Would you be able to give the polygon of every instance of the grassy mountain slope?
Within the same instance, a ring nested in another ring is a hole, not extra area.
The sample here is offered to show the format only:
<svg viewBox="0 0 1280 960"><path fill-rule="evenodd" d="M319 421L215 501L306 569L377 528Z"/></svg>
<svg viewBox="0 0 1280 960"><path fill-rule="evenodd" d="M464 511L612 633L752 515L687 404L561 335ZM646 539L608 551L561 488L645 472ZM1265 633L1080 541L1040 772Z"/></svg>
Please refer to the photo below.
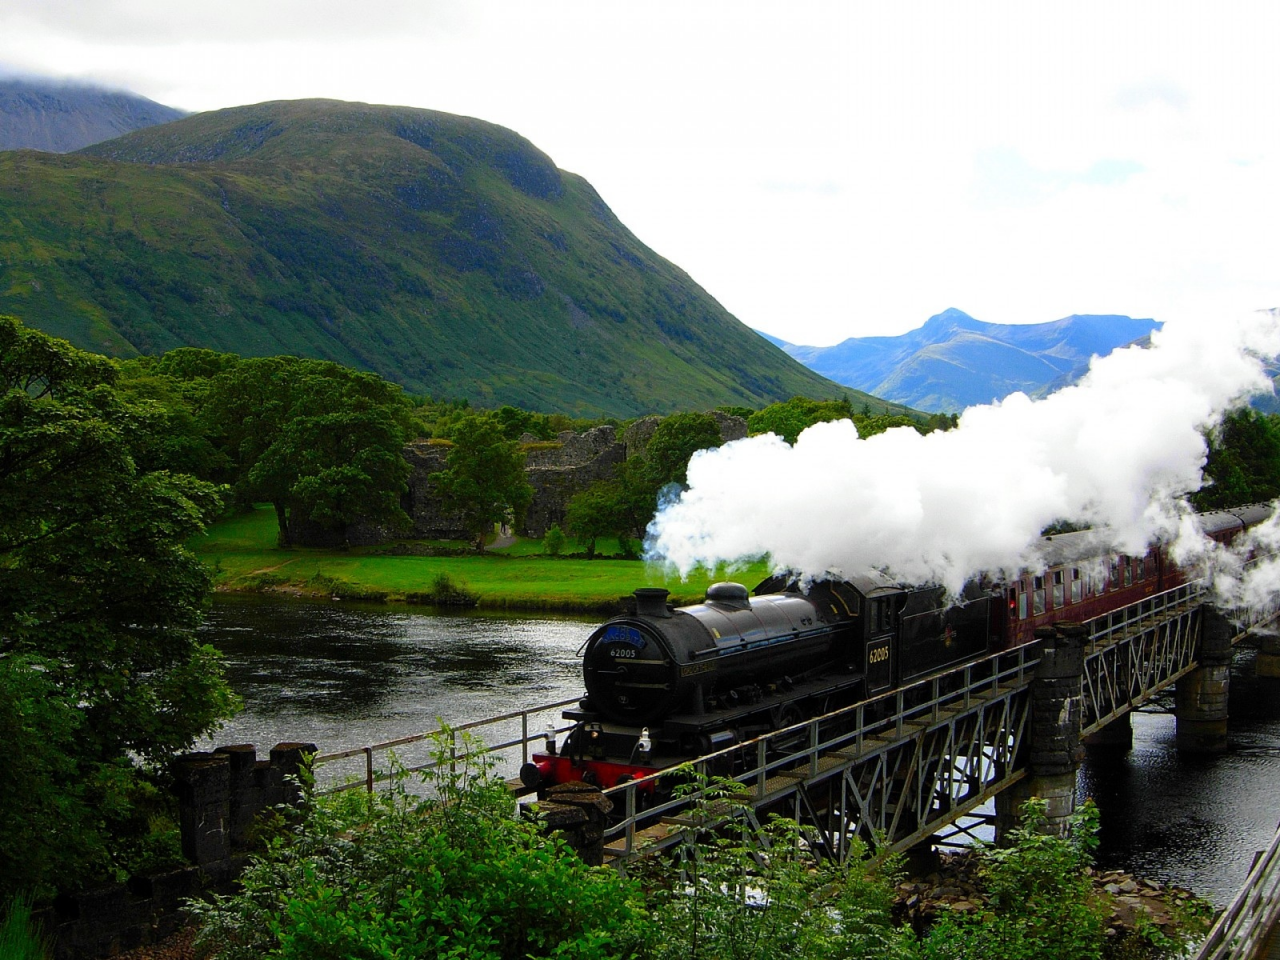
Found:
<svg viewBox="0 0 1280 960"><path fill-rule="evenodd" d="M959 310L950 309L929 319L923 326L900 336L852 338L828 348L780 344L788 353L816 371L836 381L928 412L959 411L970 405L988 403L1018 390L1034 394L1082 375L1092 355L1102 355L1145 336L1161 325L1157 322L1112 315L1075 315L1048 323L1019 325L989 324L973 318Z"/></svg>
<svg viewBox="0 0 1280 960"><path fill-rule="evenodd" d="M184 112L133 94L89 85L37 78L0 78L0 150L32 149L50 152L68 152L142 128L185 117Z"/></svg>
<svg viewBox="0 0 1280 960"><path fill-rule="evenodd" d="M125 356L192 344L251 355L289 353L325 358L377 372L417 392L580 413L626 415L733 404L757 405L799 394L829 398L843 391L753 334L679 269L644 246L621 224L584 178L558 170L547 156L513 132L481 121L426 110L326 101L293 101L232 108L153 127L62 157L24 152L0 154L0 309L85 348Z"/></svg>

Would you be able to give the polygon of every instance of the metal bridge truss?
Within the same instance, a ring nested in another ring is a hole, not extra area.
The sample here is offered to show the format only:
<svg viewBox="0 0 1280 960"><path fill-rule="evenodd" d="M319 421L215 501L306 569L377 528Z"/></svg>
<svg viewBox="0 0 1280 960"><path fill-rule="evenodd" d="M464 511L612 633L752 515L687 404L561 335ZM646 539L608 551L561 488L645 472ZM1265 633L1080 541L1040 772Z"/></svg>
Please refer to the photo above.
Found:
<svg viewBox="0 0 1280 960"><path fill-rule="evenodd" d="M1023 747L1029 731L1030 686L1040 649L1034 645L989 657L859 704L694 761L697 776L730 775L741 784L741 799L760 813L782 813L804 824L811 845L832 857L844 857L850 835L903 851L930 837L944 841L970 829L978 807L1027 774ZM1083 734L1091 733L1147 701L1195 667L1204 587L1195 582L1149 598L1086 623ZM606 852L623 870L627 859L678 842L678 832L690 822L680 815L689 801L670 800L652 805L657 777L622 785L607 792L626 815L606 836Z"/></svg>
<svg viewBox="0 0 1280 960"><path fill-rule="evenodd" d="M1083 735L1088 735L1143 704L1196 667L1204 587L1197 580L1087 622L1088 632L1085 649Z"/></svg>
<svg viewBox="0 0 1280 960"><path fill-rule="evenodd" d="M1029 685L1039 654L1034 646L994 655L835 712L821 716L695 760L685 768L684 780L698 785L723 776L736 781L736 801L752 808L751 820L776 812L802 822L810 845L835 858L844 858L853 836L903 851L974 809L1023 775L1014 764L1029 728ZM699 791L671 793L671 773L625 783L606 791L624 817L605 833L605 854L622 870L630 859L678 844Z"/></svg>

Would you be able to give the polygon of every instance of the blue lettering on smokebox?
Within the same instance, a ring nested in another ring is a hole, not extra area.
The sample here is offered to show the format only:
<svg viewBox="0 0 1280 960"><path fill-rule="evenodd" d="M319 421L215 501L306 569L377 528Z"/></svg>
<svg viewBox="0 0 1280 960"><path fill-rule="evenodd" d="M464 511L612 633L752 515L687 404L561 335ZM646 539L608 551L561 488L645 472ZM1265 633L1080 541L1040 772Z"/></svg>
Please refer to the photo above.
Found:
<svg viewBox="0 0 1280 960"><path fill-rule="evenodd" d="M620 643L629 645L638 650L644 648L647 644L646 638L640 631L633 628L619 625L610 625L601 638L601 643Z"/></svg>

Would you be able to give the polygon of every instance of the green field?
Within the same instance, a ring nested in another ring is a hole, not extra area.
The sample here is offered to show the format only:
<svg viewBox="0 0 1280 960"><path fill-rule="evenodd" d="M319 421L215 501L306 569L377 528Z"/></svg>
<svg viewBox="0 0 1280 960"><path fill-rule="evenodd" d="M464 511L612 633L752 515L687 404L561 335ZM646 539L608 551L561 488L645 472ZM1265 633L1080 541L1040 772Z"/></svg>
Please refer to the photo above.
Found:
<svg viewBox="0 0 1280 960"><path fill-rule="evenodd" d="M215 571L217 589L224 591L265 591L395 601L423 591L442 573L477 595L480 608L606 612L637 587L666 587L677 604L701 601L710 582L732 578L753 587L770 572L763 561L734 570L699 571L683 582L672 572L641 561L544 555L539 541L519 539L510 547L489 551L485 555L445 556L393 555L394 546L334 550L277 547L274 511L262 504L251 513L218 522L190 545ZM565 551L577 549L571 540Z"/></svg>

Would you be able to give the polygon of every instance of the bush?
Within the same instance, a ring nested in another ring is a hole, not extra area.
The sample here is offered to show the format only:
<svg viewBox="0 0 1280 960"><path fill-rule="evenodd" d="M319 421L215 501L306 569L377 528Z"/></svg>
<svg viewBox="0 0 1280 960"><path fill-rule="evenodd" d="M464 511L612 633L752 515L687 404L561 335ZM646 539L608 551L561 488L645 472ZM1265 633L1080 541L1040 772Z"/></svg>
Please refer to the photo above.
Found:
<svg viewBox="0 0 1280 960"><path fill-rule="evenodd" d="M441 572L433 578L428 590L405 593L405 602L442 606L449 606L470 608L478 604L479 594L469 589L464 582L455 581L447 572Z"/></svg>
<svg viewBox="0 0 1280 960"><path fill-rule="evenodd" d="M980 914L943 914L924 942L924 960L1101 960L1104 943L1104 910L1096 898L1087 869L1097 842L1098 812L1089 801L1074 815L1067 838L1044 834L1046 803L1033 797L1022 808L1022 824L1012 832L1010 847L984 849L981 871L991 910Z"/></svg>
<svg viewBox="0 0 1280 960"><path fill-rule="evenodd" d="M564 533L558 525L552 525L544 537L543 542L545 552L551 556L559 556L566 544L566 537Z"/></svg>
<svg viewBox="0 0 1280 960"><path fill-rule="evenodd" d="M445 730L435 741L436 768L423 774L427 799L408 794L400 777L389 792L371 795L356 790L313 800L303 820L275 836L242 877L242 893L208 903L193 902L190 908L202 925L197 944L219 960L278 958L314 960L387 957L462 957L484 960L512 958L581 958L625 955L636 940L643 917L638 889L608 868L587 868L570 848L535 822L515 818L510 794L472 738Z"/></svg>

